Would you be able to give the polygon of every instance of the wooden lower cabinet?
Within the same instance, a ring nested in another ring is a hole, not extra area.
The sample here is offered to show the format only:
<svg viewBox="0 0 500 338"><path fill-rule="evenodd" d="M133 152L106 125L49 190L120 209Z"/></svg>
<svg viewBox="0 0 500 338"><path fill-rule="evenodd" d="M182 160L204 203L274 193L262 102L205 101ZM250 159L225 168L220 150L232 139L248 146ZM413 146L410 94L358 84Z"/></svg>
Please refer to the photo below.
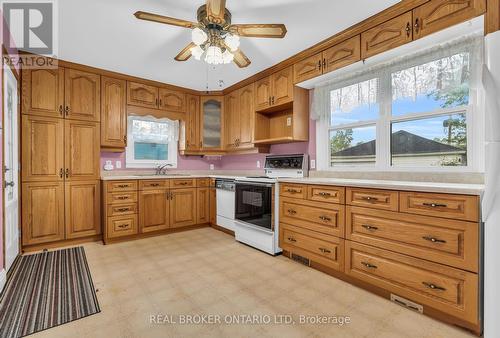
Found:
<svg viewBox="0 0 500 338"><path fill-rule="evenodd" d="M197 212L196 223L198 224L202 224L209 223L210 221L210 189L208 188L198 188L197 191Z"/></svg>
<svg viewBox="0 0 500 338"><path fill-rule="evenodd" d="M209 200L210 207L210 211L209 209L210 215L209 214L210 220L210 224L213 225L217 225L217 214L216 210L217 208L216 203L217 205L216 194L216 189L211 187L210 190L210 202Z"/></svg>
<svg viewBox="0 0 500 338"><path fill-rule="evenodd" d="M141 233L169 229L169 191L160 189L158 190L148 190L140 191L139 196L139 227Z"/></svg>
<svg viewBox="0 0 500 338"><path fill-rule="evenodd" d="M138 233L137 216L136 214L131 214L133 215L110 217L108 217L107 222L107 237L112 239L121 237L134 235Z"/></svg>
<svg viewBox="0 0 500 338"><path fill-rule="evenodd" d="M42 183L22 183L22 245L26 246L46 243L65 239L64 213L64 183L60 182Z"/></svg>
<svg viewBox="0 0 500 338"><path fill-rule="evenodd" d="M101 195L100 188L100 181L73 181L65 183L65 214L66 238L71 239L96 235L101 234L101 230L100 199Z"/></svg>
<svg viewBox="0 0 500 338"><path fill-rule="evenodd" d="M177 189L171 190L170 211L170 227L174 228L195 225L196 223L196 211L197 199L196 197L197 193L196 188L187 188L185 189Z"/></svg>

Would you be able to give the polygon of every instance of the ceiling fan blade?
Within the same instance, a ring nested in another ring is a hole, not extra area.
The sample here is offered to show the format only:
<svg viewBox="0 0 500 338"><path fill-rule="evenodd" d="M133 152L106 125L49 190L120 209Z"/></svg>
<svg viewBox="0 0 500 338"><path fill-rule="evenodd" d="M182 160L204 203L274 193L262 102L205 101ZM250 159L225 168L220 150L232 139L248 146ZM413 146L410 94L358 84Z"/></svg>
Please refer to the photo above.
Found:
<svg viewBox="0 0 500 338"><path fill-rule="evenodd" d="M196 23L184 20L169 17L147 12L137 11L139 12L134 13L134 16L139 19L166 24L182 27L189 28L191 29L196 27L197 25Z"/></svg>
<svg viewBox="0 0 500 338"><path fill-rule="evenodd" d="M211 23L217 24L221 25L225 23L225 6L226 0L207 0L206 4L207 18Z"/></svg>
<svg viewBox="0 0 500 338"><path fill-rule="evenodd" d="M285 25L281 24L235 24L230 26L228 30L232 33L238 35L238 36L249 37L274 38L282 38L286 35L287 31Z"/></svg>
<svg viewBox="0 0 500 338"><path fill-rule="evenodd" d="M180 61L184 61L188 60L191 56L191 51L190 49L196 46L193 42L191 42L183 49L181 51L175 58L175 60Z"/></svg>
<svg viewBox="0 0 500 338"><path fill-rule="evenodd" d="M242 49L238 49L237 51L232 54L234 54L234 58L233 61L238 67L243 68L244 68L250 65L251 63L251 62L248 58L241 50Z"/></svg>

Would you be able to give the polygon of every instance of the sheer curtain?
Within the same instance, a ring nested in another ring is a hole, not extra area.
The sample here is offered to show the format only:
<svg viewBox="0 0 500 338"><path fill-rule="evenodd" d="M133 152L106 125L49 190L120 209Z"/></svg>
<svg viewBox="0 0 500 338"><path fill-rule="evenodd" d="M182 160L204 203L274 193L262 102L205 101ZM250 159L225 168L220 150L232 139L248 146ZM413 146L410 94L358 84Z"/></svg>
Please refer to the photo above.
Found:
<svg viewBox="0 0 500 338"><path fill-rule="evenodd" d="M171 142L177 142L179 139L179 122L165 118L157 118L150 115L144 116L132 115L128 117L128 134L133 136L133 141L162 144L167 144Z"/></svg>

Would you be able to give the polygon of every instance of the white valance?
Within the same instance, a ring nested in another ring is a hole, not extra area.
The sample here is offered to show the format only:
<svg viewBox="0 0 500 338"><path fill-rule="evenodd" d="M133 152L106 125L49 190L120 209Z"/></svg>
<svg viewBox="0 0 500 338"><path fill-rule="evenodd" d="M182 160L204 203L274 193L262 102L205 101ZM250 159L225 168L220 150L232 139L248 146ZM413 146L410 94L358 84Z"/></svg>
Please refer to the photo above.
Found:
<svg viewBox="0 0 500 338"><path fill-rule="evenodd" d="M177 142L179 139L179 122L165 118L159 118L149 115L146 116L132 115L128 117L128 135L132 134L134 141L138 142L142 142L162 144L167 144L171 142Z"/></svg>
<svg viewBox="0 0 500 338"><path fill-rule="evenodd" d="M475 34L467 37L463 37L447 43L438 45L417 53L397 58L391 61L374 66L368 67L350 74L338 77L334 80L316 85L314 91L311 118L316 120L320 119L328 121L332 111L347 112L359 105L370 105L378 103L381 97L390 97L394 100L403 99L415 99L420 95L434 93L445 94L467 86L471 89L475 89L480 79L484 39L482 35ZM387 95L387 91L391 91L391 95Z"/></svg>

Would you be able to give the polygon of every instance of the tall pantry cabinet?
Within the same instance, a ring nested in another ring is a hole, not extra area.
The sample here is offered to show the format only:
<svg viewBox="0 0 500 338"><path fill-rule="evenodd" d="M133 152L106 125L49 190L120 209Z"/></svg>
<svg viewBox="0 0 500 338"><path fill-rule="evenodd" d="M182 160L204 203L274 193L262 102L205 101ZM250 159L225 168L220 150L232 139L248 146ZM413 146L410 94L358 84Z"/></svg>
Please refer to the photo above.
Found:
<svg viewBox="0 0 500 338"><path fill-rule="evenodd" d="M23 247L64 240L93 236L101 234L100 217L100 122L101 79L99 75L79 70L60 67L56 69L22 69L22 126L21 130L22 184L22 241Z"/></svg>

